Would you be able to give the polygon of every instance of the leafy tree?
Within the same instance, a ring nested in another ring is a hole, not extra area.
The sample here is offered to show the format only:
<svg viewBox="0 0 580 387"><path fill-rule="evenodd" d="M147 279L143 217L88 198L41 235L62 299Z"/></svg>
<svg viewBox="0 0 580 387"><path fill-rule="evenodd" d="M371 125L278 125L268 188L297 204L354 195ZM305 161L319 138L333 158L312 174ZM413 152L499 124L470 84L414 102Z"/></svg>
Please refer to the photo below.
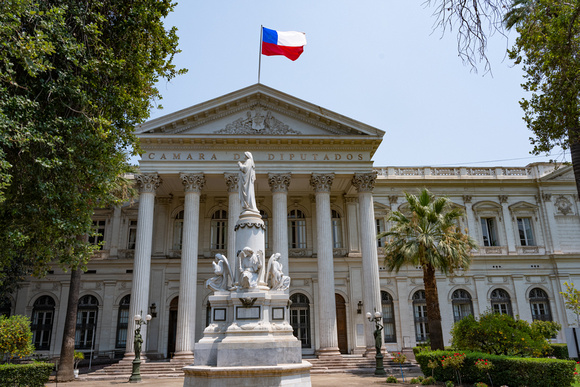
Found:
<svg viewBox="0 0 580 387"><path fill-rule="evenodd" d="M570 284L563 282L566 287L566 292L559 292L563 297L565 301L566 308L570 310L576 314L577 319L577 323L580 324L580 290L576 289L574 283Z"/></svg>
<svg viewBox="0 0 580 387"><path fill-rule="evenodd" d="M421 266L423 270L423 279L425 287L427 312L429 328L429 337L432 349L443 349L444 346L435 270L439 270L446 274L451 273L456 269L469 267L471 260L471 250L477 247L473 239L461 231L458 224L463 212L458 208L453 208L449 199L445 197L436 198L427 189L423 189L418 196L405 193L409 209L408 215L398 211L393 212L389 219L393 224L389 231L379 234L377 238L389 237L384 249L386 266L390 271L394 270L398 272L403 265Z"/></svg>
<svg viewBox="0 0 580 387"><path fill-rule="evenodd" d="M520 35L516 40L514 47L508 52L510 57L516 64L523 63L525 83L521 87L532 95L519 103L524 111L524 119L534 136L531 140L534 146L533 154L548 152L555 146L571 150L571 156L578 192L580 193L580 59L578 55L580 48L580 3L560 0L514 0L506 18L507 27L515 27Z"/></svg>
<svg viewBox="0 0 580 387"><path fill-rule="evenodd" d="M162 77L170 79L182 72L171 63L177 51L176 29L165 30L162 20L175 6L168 0L109 0L89 1L67 0L3 0L0 4L0 181L0 292L12 292L16 283L30 273L42 277L55 262L75 273L82 268L96 247L89 244L84 236L91 234L93 208L108 205L120 201L120 176L129 171L128 154L140 151L132 128L148 117L152 99L161 97L154 85ZM63 379L72 378L74 341L66 331L59 371ZM71 284L68 317L74 323L78 293L73 292L77 287Z"/></svg>
<svg viewBox="0 0 580 387"><path fill-rule="evenodd" d="M32 333L30 327L30 321L27 316L16 315L9 317L0 315L0 352L2 360L6 359L9 361L16 357L21 358L29 355L34 352L34 347L32 343Z"/></svg>
<svg viewBox="0 0 580 387"><path fill-rule="evenodd" d="M487 312L479 316L478 321L474 316L470 315L455 323L452 329L452 346L458 350L476 351L498 355L532 357L539 357L545 354L550 349L548 339L557 333L560 328L559 324L554 322L535 321L531 324L525 320L515 319L510 315Z"/></svg>

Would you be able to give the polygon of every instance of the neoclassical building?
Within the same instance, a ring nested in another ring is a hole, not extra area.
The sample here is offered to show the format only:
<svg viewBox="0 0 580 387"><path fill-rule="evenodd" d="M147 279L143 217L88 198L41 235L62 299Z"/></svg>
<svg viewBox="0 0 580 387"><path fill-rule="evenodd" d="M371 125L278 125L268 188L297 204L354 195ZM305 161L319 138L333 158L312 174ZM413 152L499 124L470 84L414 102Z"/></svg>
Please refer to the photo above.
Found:
<svg viewBox="0 0 580 387"><path fill-rule="evenodd" d="M154 317L142 331L148 358L190 358L212 314L205 281L213 276L212 263L215 253L236 256L234 226L240 211L237 164L249 150L256 163L256 200L266 227L266 256L279 251L283 266L292 278L288 311L295 334L302 343L303 354L364 353L374 346L373 325L366 320L365 312L381 311L384 319L384 340L387 351L408 348L428 339L424 286L421 267L406 267L397 273L385 271L378 231L387 230L390 211L405 209L404 192L416 192L425 186L438 195L445 195L466 212L462 222L479 244L470 269L437 278L446 343L453 322L469 314L479 314L487 310L510 314L530 321L538 319L559 321L565 328L575 323L575 316L568 312L559 293L565 281L573 282L580 277L580 206L571 167L537 163L522 167L374 167L372 160L385 132L259 84L145 123L136 129L144 151L137 174L133 177L140 194L138 200L120 207L95 210L94 227L102 236L90 238L93 243L104 242L83 273L77 324L76 342L78 349L108 357L132 356L133 315L150 313ZM30 315L37 351L52 357L60 352L70 277L56 268L45 279L32 279L2 305L1 313ZM556 340L564 341L563 333Z"/></svg>

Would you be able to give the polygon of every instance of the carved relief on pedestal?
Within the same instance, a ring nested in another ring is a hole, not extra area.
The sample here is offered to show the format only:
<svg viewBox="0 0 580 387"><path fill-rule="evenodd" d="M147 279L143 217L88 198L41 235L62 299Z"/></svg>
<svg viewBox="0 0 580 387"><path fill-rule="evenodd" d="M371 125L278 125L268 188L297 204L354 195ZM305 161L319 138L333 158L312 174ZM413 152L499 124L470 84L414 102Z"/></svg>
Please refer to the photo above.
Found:
<svg viewBox="0 0 580 387"><path fill-rule="evenodd" d="M288 188L291 180L291 173L277 174L272 174L271 172L268 176L268 182L272 192L288 192Z"/></svg>
<svg viewBox="0 0 580 387"><path fill-rule="evenodd" d="M310 183L312 187L317 193L322 192L330 192L331 187L334 179L334 173L328 174L321 174L313 173L311 176Z"/></svg>
<svg viewBox="0 0 580 387"><path fill-rule="evenodd" d="M185 192L201 192L201 191L205 185L205 178L203 173L195 173L189 174L181 173L180 177L184 186Z"/></svg>
<svg viewBox="0 0 580 387"><path fill-rule="evenodd" d="M159 186L163 181L157 173L149 173L147 174L136 174L135 177L138 186L139 192L144 193L154 193Z"/></svg>
<svg viewBox="0 0 580 387"><path fill-rule="evenodd" d="M260 107L254 109L246 112L246 116L238 119L226 125L226 127L216 132L218 134L246 134L281 135L298 135L303 133L291 128L273 116L272 112L265 110Z"/></svg>
<svg viewBox="0 0 580 387"><path fill-rule="evenodd" d="M369 173L355 173L353 178L352 183L356 188L359 193L364 192L372 192L374 188L377 176L377 171L373 171Z"/></svg>

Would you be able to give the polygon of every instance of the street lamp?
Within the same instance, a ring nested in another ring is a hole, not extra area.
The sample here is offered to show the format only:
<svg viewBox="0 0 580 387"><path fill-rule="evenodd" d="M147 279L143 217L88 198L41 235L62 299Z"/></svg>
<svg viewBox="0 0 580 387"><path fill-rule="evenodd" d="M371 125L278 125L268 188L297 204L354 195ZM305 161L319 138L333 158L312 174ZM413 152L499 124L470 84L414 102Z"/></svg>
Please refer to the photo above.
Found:
<svg viewBox="0 0 580 387"><path fill-rule="evenodd" d="M134 349L135 357L132 363L132 373L129 380L130 383L134 383L141 382L141 376L140 372L141 358L140 356L142 347L143 339L141 335L141 325L147 325L150 320L151 320L152 316L147 314L144 321L140 315L134 315L135 324L134 345Z"/></svg>
<svg viewBox="0 0 580 387"><path fill-rule="evenodd" d="M375 356L376 364L375 375L380 376L386 375L383 363L383 356L381 352L382 342L382 337L381 332L384 327L380 323L382 318L381 313L375 310L374 316L369 312L366 313L366 316L369 322L375 322L375 329L374 333L376 354Z"/></svg>

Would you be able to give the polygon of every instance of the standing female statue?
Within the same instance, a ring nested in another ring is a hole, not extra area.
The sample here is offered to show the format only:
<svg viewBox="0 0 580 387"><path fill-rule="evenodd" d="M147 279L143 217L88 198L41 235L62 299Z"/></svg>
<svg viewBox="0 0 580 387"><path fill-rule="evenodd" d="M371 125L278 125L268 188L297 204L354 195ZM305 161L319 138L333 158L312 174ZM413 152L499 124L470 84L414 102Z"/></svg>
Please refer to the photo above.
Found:
<svg viewBox="0 0 580 387"><path fill-rule="evenodd" d="M245 152L245 162L238 162L240 170L239 177L239 193L242 210L242 215L247 213L259 215L259 210L257 209L254 189L255 175L255 167L253 157L250 152Z"/></svg>

